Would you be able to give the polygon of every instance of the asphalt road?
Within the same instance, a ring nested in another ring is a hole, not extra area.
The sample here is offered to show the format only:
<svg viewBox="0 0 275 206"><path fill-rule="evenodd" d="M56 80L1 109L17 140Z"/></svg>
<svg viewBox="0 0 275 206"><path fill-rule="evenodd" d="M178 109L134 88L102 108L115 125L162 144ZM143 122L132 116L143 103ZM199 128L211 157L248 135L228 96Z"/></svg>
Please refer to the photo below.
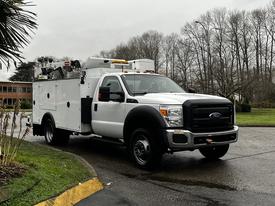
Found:
<svg viewBox="0 0 275 206"><path fill-rule="evenodd" d="M275 205L275 128L241 128L238 142L231 145L229 152L222 160L211 162L204 159L198 151L190 152L181 152L170 155L168 154L164 156L161 167L155 171L148 172L137 169L129 160L124 147L95 141L88 137L73 137L68 146L61 149L77 154L83 157L94 167L102 182L106 185L105 190L96 194L90 198L81 202L79 205L152 205L205 205L209 206L220 205ZM44 144L43 138L29 136L26 140L38 142Z"/></svg>

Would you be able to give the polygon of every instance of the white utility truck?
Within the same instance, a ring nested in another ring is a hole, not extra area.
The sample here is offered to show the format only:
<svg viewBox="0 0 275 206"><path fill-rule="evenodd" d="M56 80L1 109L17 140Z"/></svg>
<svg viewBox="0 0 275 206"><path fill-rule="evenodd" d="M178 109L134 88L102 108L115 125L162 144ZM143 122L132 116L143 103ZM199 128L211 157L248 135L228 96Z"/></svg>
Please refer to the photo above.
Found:
<svg viewBox="0 0 275 206"><path fill-rule="evenodd" d="M216 159L225 155L229 148L229 144L238 141L238 128L235 124L235 113L234 106L228 99L216 96L188 93L169 78L151 72L154 68L154 61L145 59L131 61L93 58L89 58L81 67L78 61L51 63L37 66L35 76L36 80L33 84L33 135L44 135L48 144L67 143L70 135L90 135L95 138L108 141L119 142L126 145L130 155L136 164L142 168L151 168L159 162L163 154L187 150L192 151L198 149L207 158Z"/></svg>

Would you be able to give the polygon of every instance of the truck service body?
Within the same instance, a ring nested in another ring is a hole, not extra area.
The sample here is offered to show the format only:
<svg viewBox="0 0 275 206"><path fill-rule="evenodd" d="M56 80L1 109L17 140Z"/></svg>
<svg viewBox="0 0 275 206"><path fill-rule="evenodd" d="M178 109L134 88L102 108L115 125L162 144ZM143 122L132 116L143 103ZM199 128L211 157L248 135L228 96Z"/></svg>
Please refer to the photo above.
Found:
<svg viewBox="0 0 275 206"><path fill-rule="evenodd" d="M235 114L234 105L226 98L210 95L187 93L168 78L161 75L146 72L153 69L153 60L137 60L131 61L89 58L80 70L80 74L76 78L48 79L49 75L33 83L33 135L44 135L48 144L67 143L70 134L90 134L97 138L120 142L126 145L131 156L138 166L142 168L151 168L159 162L163 153L198 149L205 157L214 159L222 157L227 151L230 143L236 142L238 138L238 128L235 124Z"/></svg>

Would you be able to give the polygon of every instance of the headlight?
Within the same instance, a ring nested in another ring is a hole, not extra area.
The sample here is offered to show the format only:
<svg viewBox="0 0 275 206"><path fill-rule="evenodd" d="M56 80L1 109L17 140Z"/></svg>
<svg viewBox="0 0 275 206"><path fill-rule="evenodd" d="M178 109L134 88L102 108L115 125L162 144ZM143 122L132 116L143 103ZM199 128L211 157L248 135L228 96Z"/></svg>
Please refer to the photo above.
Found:
<svg viewBox="0 0 275 206"><path fill-rule="evenodd" d="M180 105L161 105L160 108L160 112L162 116L163 116L167 123L169 127L182 127L183 125L183 119L182 106Z"/></svg>

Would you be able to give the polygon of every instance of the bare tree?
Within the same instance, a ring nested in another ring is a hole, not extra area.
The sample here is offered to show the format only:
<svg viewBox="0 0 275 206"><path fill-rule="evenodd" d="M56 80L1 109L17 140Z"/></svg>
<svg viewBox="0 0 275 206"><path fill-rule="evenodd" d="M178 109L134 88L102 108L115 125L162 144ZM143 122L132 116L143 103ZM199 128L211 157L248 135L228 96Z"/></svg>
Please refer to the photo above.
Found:
<svg viewBox="0 0 275 206"><path fill-rule="evenodd" d="M175 33L165 36L156 31L149 31L139 36L131 38L126 44L122 44L109 51L102 52L101 56L131 59L142 58L149 58L155 60L155 72L163 68L165 74L179 83L183 87L187 89L190 85L202 93L219 94L243 102L252 102L256 104L263 102L269 102L274 99L275 89L272 79L274 68L275 23L275 0L264 9L257 9L250 12L236 10L218 9L212 10L201 16L195 21L187 23L181 28L181 36Z"/></svg>
<svg viewBox="0 0 275 206"><path fill-rule="evenodd" d="M164 38L163 48L165 67L166 76L170 76L173 80L175 77L175 70L177 58L178 48L180 40L179 34L173 33Z"/></svg>

